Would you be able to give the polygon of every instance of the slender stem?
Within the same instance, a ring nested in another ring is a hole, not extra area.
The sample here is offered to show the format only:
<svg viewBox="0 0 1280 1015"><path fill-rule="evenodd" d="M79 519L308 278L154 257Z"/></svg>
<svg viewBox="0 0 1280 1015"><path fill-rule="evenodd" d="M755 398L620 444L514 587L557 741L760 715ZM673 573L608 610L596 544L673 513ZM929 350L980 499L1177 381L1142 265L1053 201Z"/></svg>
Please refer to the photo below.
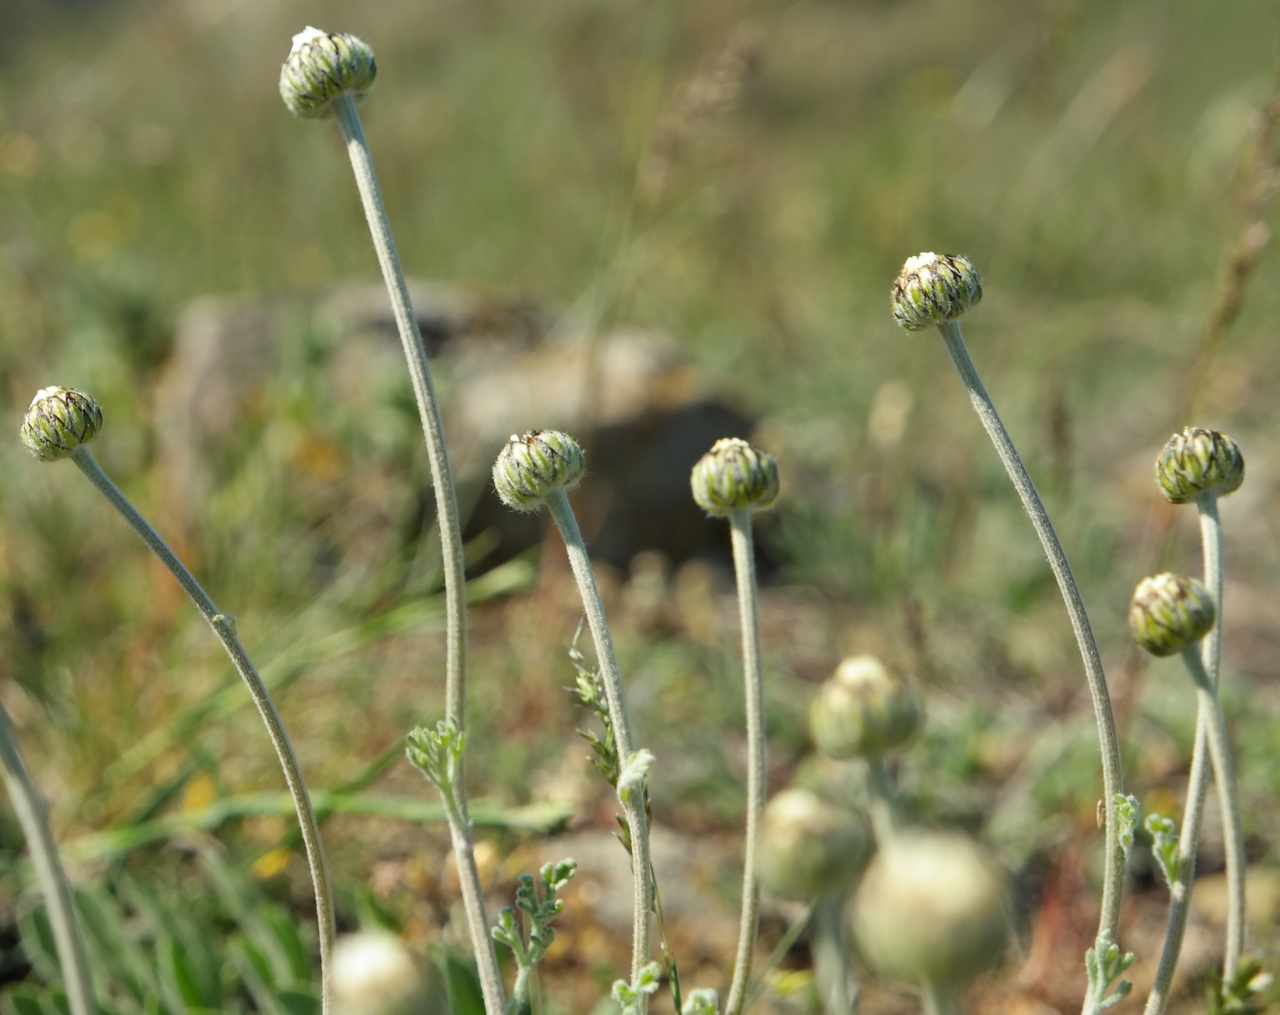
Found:
<svg viewBox="0 0 1280 1015"><path fill-rule="evenodd" d="M435 496L441 538L446 600L446 716L465 732L466 612L464 559L456 491L449 463L440 411L432 383L425 348L397 254L369 149L353 98L344 92L333 103L343 133L359 192L405 354L424 433Z"/></svg>
<svg viewBox="0 0 1280 1015"><path fill-rule="evenodd" d="M897 835L898 827L896 796L883 756L870 756L866 760L871 822L877 845L882 848L888 845Z"/></svg>
<svg viewBox="0 0 1280 1015"><path fill-rule="evenodd" d="M352 96L345 92L333 101L402 343L425 438L440 530L446 601L446 717L463 733L466 729L466 601L465 568L458 503L444 435L443 425L420 330L414 313L360 119ZM465 756L455 762L459 823L451 823L451 839L457 858L470 934L490 1015L503 1011L492 1006L503 994L475 859L465 791Z"/></svg>
<svg viewBox="0 0 1280 1015"><path fill-rule="evenodd" d="M16 816L31 850L32 862L46 902L56 948L65 981L68 1001L72 1015L94 1015L96 1011L90 969L73 908L69 887L59 857L57 846L49 826L46 809L27 771L7 713L0 706L0 759L3 763L5 784Z"/></svg>
<svg viewBox="0 0 1280 1015"><path fill-rule="evenodd" d="M1207 717L1204 708L1204 697L1200 694L1195 745L1188 781L1187 796L1183 818L1179 831L1178 872L1174 883L1170 885L1171 898L1166 933L1154 982L1143 1015L1163 1015L1169 1000L1171 987L1188 920L1202 818L1210 768L1206 744Z"/></svg>
<svg viewBox="0 0 1280 1015"><path fill-rule="evenodd" d="M1229 891L1231 898L1224 969L1224 983L1230 983L1234 978L1243 943L1244 889L1244 836L1239 794L1234 769L1234 764L1224 717L1210 676L1203 663L1199 649L1193 645L1183 651L1182 658L1196 685L1201 707L1205 711L1208 743L1222 814L1224 852L1228 859ZM1234 857L1236 861L1234 880L1230 860Z"/></svg>
<svg viewBox="0 0 1280 1015"><path fill-rule="evenodd" d="M947 986L930 981L925 981L921 986L923 1005L925 1015L959 1015L959 1009L951 995L947 990Z"/></svg>
<svg viewBox="0 0 1280 1015"><path fill-rule="evenodd" d="M1201 528L1206 585L1213 598L1216 614L1215 624L1203 642L1201 655L1215 699L1219 704L1221 638L1223 621L1224 575L1222 555L1222 531L1215 494L1208 494L1198 499L1197 504ZM1224 963L1224 984L1231 981L1239 961L1245 934L1246 880L1246 860L1242 833L1235 838L1235 849L1228 849L1225 858L1228 892L1228 918L1227 939ZM1224 829L1228 825L1230 818L1227 801L1235 789L1224 785L1218 775L1216 781ZM1198 726L1197 747L1203 735Z"/></svg>
<svg viewBox="0 0 1280 1015"><path fill-rule="evenodd" d="M1038 535L1065 602L1084 665L1099 734L1106 806L1123 794L1121 753L1104 672L1078 585L1055 530L1032 481L984 387L966 347L960 327L955 321L938 326L948 351L966 387L972 403L1014 485ZM1117 941L1125 858L1119 839L1118 822L1108 820L1105 827L1106 855L1099 933L1107 932Z"/></svg>
<svg viewBox="0 0 1280 1015"><path fill-rule="evenodd" d="M547 504L564 542L572 571L577 582L596 651L620 762L624 769L634 754L632 732L619 669L607 621L581 532L564 490L558 487L547 496ZM624 806L631 842L634 903L631 983L638 982L641 969L648 964L651 947L652 864L644 793L634 794ZM647 1010L647 995L642 993L637 1000L641 1015Z"/></svg>
<svg viewBox="0 0 1280 1015"><path fill-rule="evenodd" d="M741 918L733 978L725 1008L725 1015L739 1015L745 1008L758 929L759 911L759 890L756 856L758 833L767 794L766 771L763 684L760 650L757 586L750 509L738 509L729 515L738 597L744 674L746 726L748 746L748 789Z"/></svg>
<svg viewBox="0 0 1280 1015"><path fill-rule="evenodd" d="M828 894L818 899L814 904L810 932L810 942L815 980L825 1015L849 1015L853 1001L850 985L851 972L842 924L842 897Z"/></svg>
<svg viewBox="0 0 1280 1015"><path fill-rule="evenodd" d="M322 980L322 1009L327 1014L331 1008L332 985L331 981L335 920L331 884L317 819L297 758L274 703L257 670L235 634L234 618L220 612L202 587L162 539L102 470L85 445L80 445L70 457L91 482L124 518L180 584L217 637L242 678L261 717L276 753L295 807L310 869L317 911Z"/></svg>

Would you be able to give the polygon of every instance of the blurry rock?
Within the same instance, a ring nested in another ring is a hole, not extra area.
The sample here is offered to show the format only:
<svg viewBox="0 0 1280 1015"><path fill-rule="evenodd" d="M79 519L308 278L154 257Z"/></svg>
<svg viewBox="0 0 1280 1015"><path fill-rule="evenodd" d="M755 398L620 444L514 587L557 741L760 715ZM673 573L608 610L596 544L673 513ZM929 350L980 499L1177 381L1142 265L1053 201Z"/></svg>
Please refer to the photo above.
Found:
<svg viewBox="0 0 1280 1015"><path fill-rule="evenodd" d="M588 479L575 501L594 557L622 567L640 550L659 550L677 563L728 544L724 527L703 518L688 494L688 476L693 464L721 436L750 436L752 421L706 387L666 333L623 328L600 334L550 326L551 317L529 304L464 286L420 281L410 284L414 307L433 366L433 380L442 403L451 461L462 484L469 536L487 532L497 537L490 561L507 558L540 540L546 519L513 516L486 487L492 459L509 436L533 429L562 429L577 436L587 451ZM385 290L379 285L345 285L313 302L209 297L194 301L179 318L173 353L157 391L158 454L177 491L177 513L191 521L204 500L235 473L236 459L255 427L265 437L294 393L307 386L300 373L318 371L320 400L332 398L332 415L357 421L347 431L335 423L327 439L320 431L330 425L318 407L312 445L295 454L315 479L321 463L343 454L357 460L331 466L335 478L346 466L377 467L379 426L392 407L407 428L417 424L399 340ZM352 448L346 437L355 428L374 432L367 447ZM433 514L431 493L420 490L419 515ZM385 472L396 473L398 462L388 461Z"/></svg>

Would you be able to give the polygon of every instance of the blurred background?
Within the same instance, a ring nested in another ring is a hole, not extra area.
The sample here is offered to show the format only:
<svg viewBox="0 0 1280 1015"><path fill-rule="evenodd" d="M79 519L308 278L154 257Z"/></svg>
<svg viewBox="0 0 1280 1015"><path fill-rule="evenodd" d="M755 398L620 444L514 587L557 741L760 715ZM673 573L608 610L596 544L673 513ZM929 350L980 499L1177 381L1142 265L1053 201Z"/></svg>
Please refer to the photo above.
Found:
<svg viewBox="0 0 1280 1015"><path fill-rule="evenodd" d="M968 254L984 275L985 299L963 321L972 353L1050 508L1091 607L1125 743L1128 787L1149 810L1178 816L1195 724L1193 690L1176 663L1140 659L1124 632L1129 594L1144 574L1201 570L1194 512L1160 500L1151 467L1168 434L1189 424L1226 430L1244 448L1248 480L1222 507L1228 563L1222 689L1244 793L1256 946L1271 948L1278 909L1280 542L1274 221L1279 23L1273 3L711 0L377 3L221 0L6 0L0 47L0 389L14 433L35 390L59 383L93 393L107 420L93 453L203 580L271 681L313 787L333 793L326 829L347 928L385 926L447 979L466 950L434 791L400 759L403 734L444 712L438 554L417 419L337 125L290 118L275 84L292 35L308 25L359 34L376 49L380 78L362 113L398 243L433 351L467 517L474 584L471 778L492 908L509 903L516 874L568 854L584 864L544 979L544 1011L589 1011L626 965L611 800L573 729L587 722L564 691L578 610L562 552L537 519L512 522L486 487L487 466L511 429L561 425L582 436L591 470L577 504L596 551L642 743L653 749L659 875L689 900L669 913L686 986L726 987L734 935L745 751L734 608L722 533L686 505L687 470L717 436L749 436L779 458L784 494L759 529L773 785L847 786L808 746L807 701L844 655L871 651L922 682L929 724L896 773L912 818L977 834L1016 876L1018 946L972 996L972 1011L1078 1010L1096 920L1099 771L1092 716L1071 632L1042 555L935 334L901 332L889 317L888 288L904 259L925 249ZM0 446L0 687L104 941L130 940L130 962L98 969L121 1012L185 1010L181 954L205 949L205 1006L226 1011L307 1011L309 888L269 746L229 665L176 588L70 465L38 466L13 439ZM20 832L0 818L0 1007L48 997ZM1221 950L1221 844L1211 806L1178 1011L1204 1011L1203 985ZM1158 953L1167 896L1140 845L1124 922L1139 996ZM763 1008L814 1011L803 942L767 974ZM861 1011L915 1011L910 990L868 984ZM795 912L770 902L761 935L767 953Z"/></svg>

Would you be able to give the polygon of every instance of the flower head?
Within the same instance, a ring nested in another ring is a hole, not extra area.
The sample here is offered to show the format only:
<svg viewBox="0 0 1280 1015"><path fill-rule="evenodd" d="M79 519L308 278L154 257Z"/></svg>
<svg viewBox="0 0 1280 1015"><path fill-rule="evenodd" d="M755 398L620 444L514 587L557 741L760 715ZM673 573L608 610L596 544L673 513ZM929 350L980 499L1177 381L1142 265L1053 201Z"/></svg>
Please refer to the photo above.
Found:
<svg viewBox="0 0 1280 1015"><path fill-rule="evenodd" d="M279 85L281 97L291 112L303 118L318 118L332 115L332 101L343 93L350 93L358 99L372 88L377 73L373 50L356 36L343 33L331 34L309 27L293 37L293 44L288 58L282 65Z"/></svg>
<svg viewBox="0 0 1280 1015"><path fill-rule="evenodd" d="M779 489L778 469L775 459L767 453L738 438L725 438L717 441L692 469L691 490L696 503L711 516L726 516L738 510L756 510L766 508L776 499Z"/></svg>
<svg viewBox="0 0 1280 1015"><path fill-rule="evenodd" d="M941 255L927 251L908 259L892 287L892 309L895 320L906 330L916 331L957 318L982 299L982 288L980 276L970 260L962 255Z"/></svg>
<svg viewBox="0 0 1280 1015"><path fill-rule="evenodd" d="M1156 656L1170 656L1204 638L1214 625L1216 613L1212 597L1208 589L1196 579L1163 573L1142 580L1135 589L1128 616L1131 632L1140 646Z"/></svg>
<svg viewBox="0 0 1280 1015"><path fill-rule="evenodd" d="M91 397L79 391L52 385L37 392L25 415L20 431L21 440L31 454L41 461L53 461L71 455L77 447L94 439L101 427L103 421L101 409Z"/></svg>
<svg viewBox="0 0 1280 1015"><path fill-rule="evenodd" d="M810 710L810 725L815 744L823 754L836 759L877 757L908 742L922 726L924 714L923 705L914 684L886 667L872 655L862 655L842 660L831 678L822 685Z"/></svg>
<svg viewBox="0 0 1280 1015"><path fill-rule="evenodd" d="M785 898L810 900L839 891L853 881L864 865L869 851L869 844L862 826L850 809L832 805L806 789L790 788L773 795L764 810L759 843L759 867L763 884L773 893Z"/></svg>
<svg viewBox="0 0 1280 1015"><path fill-rule="evenodd" d="M527 432L523 437L512 436L499 454L492 470L494 486L501 500L514 510L530 512L538 510L552 491L559 489L569 490L577 485L585 472L585 455L580 445L567 434L552 429Z"/></svg>
<svg viewBox="0 0 1280 1015"><path fill-rule="evenodd" d="M1193 502L1204 496L1222 496L1233 492L1241 486L1244 476L1244 461L1237 443L1228 436L1213 430L1189 427L1171 437L1162 450L1156 462L1156 479L1165 498L1176 505Z"/></svg>

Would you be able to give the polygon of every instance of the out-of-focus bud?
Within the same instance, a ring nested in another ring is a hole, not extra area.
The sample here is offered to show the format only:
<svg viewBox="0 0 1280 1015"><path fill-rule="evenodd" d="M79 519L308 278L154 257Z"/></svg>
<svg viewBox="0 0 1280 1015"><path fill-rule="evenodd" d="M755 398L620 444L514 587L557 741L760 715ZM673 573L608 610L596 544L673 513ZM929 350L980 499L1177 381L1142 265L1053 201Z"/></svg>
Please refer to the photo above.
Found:
<svg viewBox="0 0 1280 1015"><path fill-rule="evenodd" d="M332 971L335 1015L443 1015L445 1009L418 959L398 937L384 931L361 931L340 937L335 944Z"/></svg>
<svg viewBox="0 0 1280 1015"><path fill-rule="evenodd" d="M822 753L832 758L877 757L908 742L922 726L924 713L922 701L913 682L891 671L872 655L861 655L843 660L831 678L821 686L810 710L811 731L816 745Z"/></svg>
<svg viewBox="0 0 1280 1015"><path fill-rule="evenodd" d="M772 456L739 438L725 438L717 441L692 469L691 488L695 502L711 516L725 516L742 509L759 510L771 505L779 493L779 478L777 464Z"/></svg>
<svg viewBox="0 0 1280 1015"><path fill-rule="evenodd" d="M892 286L892 309L895 320L906 330L915 331L955 319L982 299L982 286L979 274L968 258L961 255L943 255L927 252L909 258Z"/></svg>
<svg viewBox="0 0 1280 1015"><path fill-rule="evenodd" d="M974 841L959 834L923 833L904 835L885 844L869 864L853 902L852 929L860 952L874 969L885 976L916 982L928 982L938 987L961 985L1000 960L1009 936L1007 877Z"/></svg>
<svg viewBox="0 0 1280 1015"><path fill-rule="evenodd" d="M492 473L495 489L503 503L517 511L530 512L538 510L552 491L559 489L569 490L577 485L585 472L585 455L580 445L567 434L552 429L527 432L523 437L512 436L497 457Z"/></svg>
<svg viewBox="0 0 1280 1015"><path fill-rule="evenodd" d="M764 886L776 895L789 899L810 900L838 891L851 883L866 862L869 846L863 827L852 812L834 806L808 790L790 787L771 798L764 811L759 846L758 867Z"/></svg>
<svg viewBox="0 0 1280 1015"><path fill-rule="evenodd" d="M1228 436L1213 430L1189 427L1171 437L1156 460L1156 481L1166 499L1175 504L1194 502L1203 496L1222 496L1233 492L1241 486L1244 478L1244 461L1237 443Z"/></svg>
<svg viewBox="0 0 1280 1015"><path fill-rule="evenodd" d="M1142 579L1134 591L1128 617L1131 632L1140 646L1156 656L1169 656L1204 638L1213 627L1216 615L1215 605L1208 589L1196 579L1165 573Z"/></svg>
<svg viewBox="0 0 1280 1015"><path fill-rule="evenodd" d="M318 118L332 115L332 101L341 94L349 93L359 100L373 85L377 71L372 49L356 36L343 33L331 34L309 27L293 37L293 44L289 56L282 66L279 85L281 97L291 112L303 118Z"/></svg>
<svg viewBox="0 0 1280 1015"><path fill-rule="evenodd" d="M83 392L52 385L38 391L26 412L20 431L20 438L31 454L41 461L53 461L71 455L77 447L93 440L102 426L103 419L101 409L93 399Z"/></svg>

